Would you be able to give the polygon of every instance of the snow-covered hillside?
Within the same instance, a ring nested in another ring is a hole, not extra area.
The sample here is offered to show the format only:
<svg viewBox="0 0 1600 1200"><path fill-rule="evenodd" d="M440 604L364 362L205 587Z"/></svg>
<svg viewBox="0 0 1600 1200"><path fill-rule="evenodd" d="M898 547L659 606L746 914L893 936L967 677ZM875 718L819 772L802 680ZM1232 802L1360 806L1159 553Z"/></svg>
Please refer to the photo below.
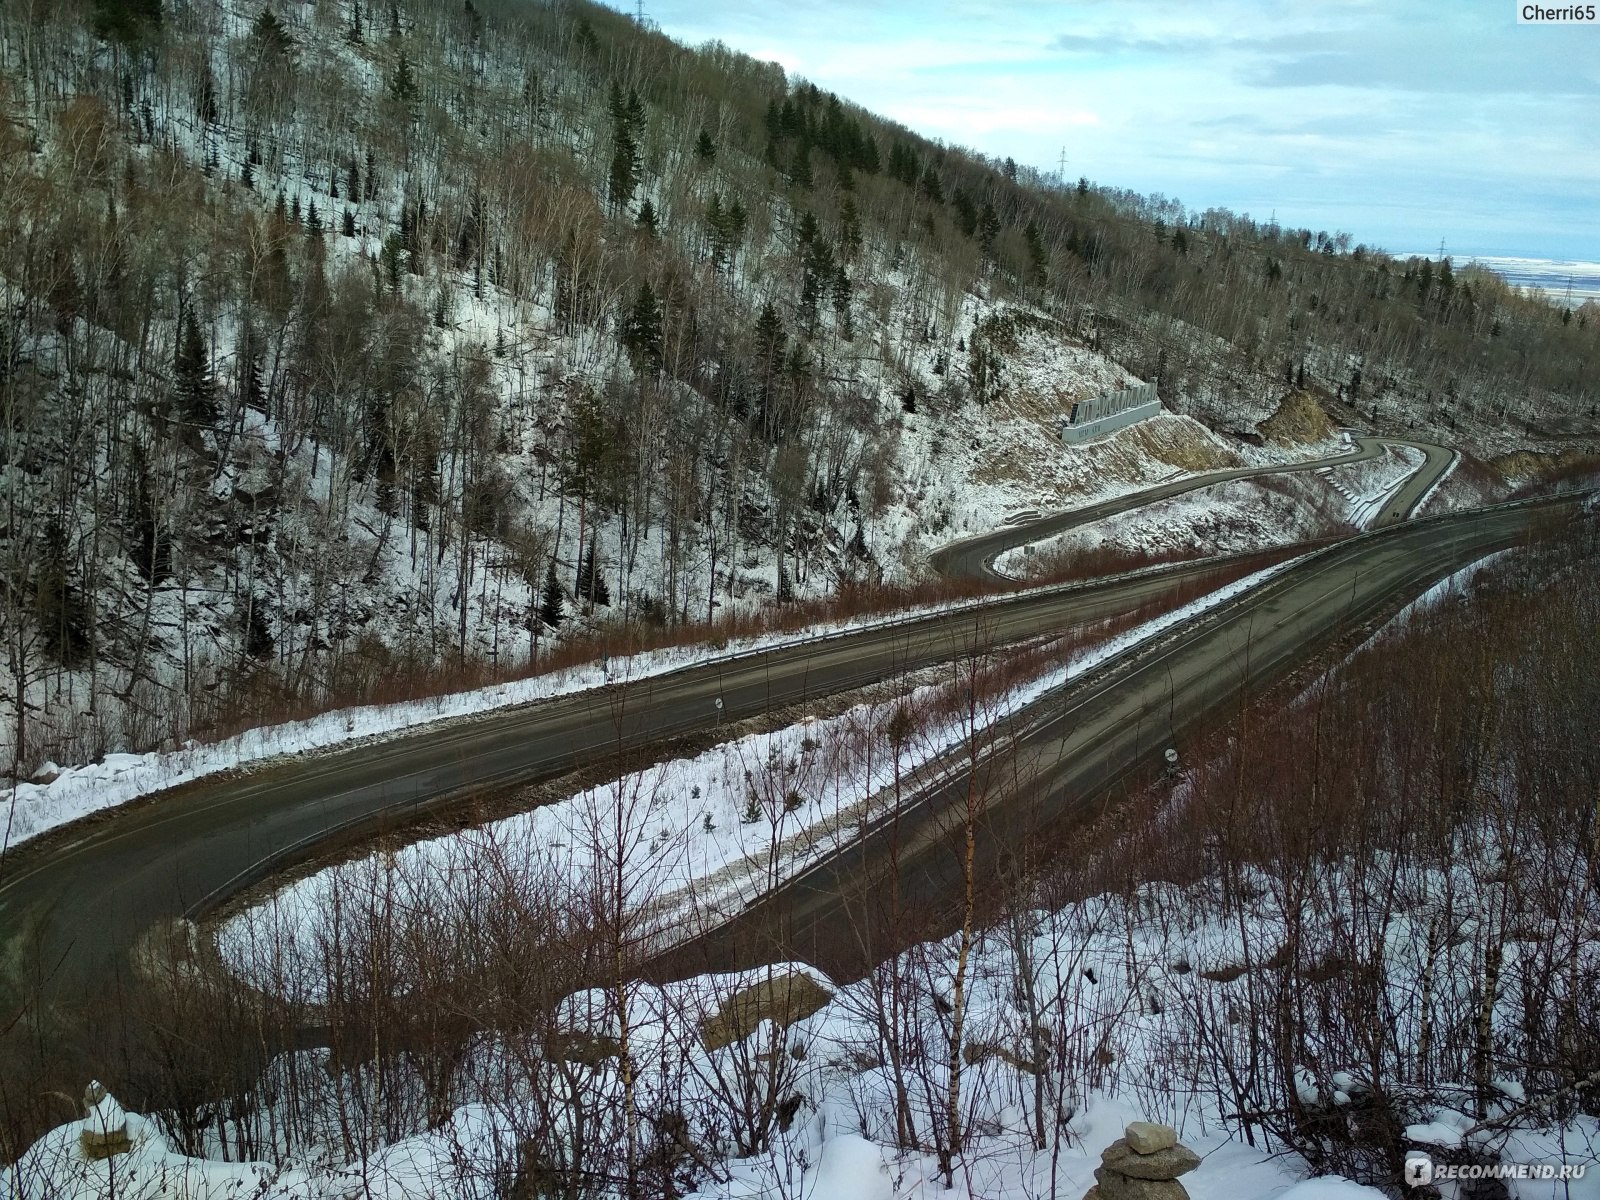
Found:
<svg viewBox="0 0 1600 1200"><path fill-rule="evenodd" d="M1320 397L1342 420L1437 427L1494 450L1588 447L1580 380L1593 337L1586 312L1564 324L1477 279L1447 288L1419 267L1213 213L1175 230L1134 203L934 143L720 46L690 52L604 7L205 0L173 7L102 1L34 11L28 39L1 42L5 209L0 214L5 405L0 612L7 647L0 736L24 769L208 738L267 720L517 673L575 631L691 621L921 573L926 551L948 537L989 527L1016 507L1073 503L1262 452L1256 428L1288 391ZM1174 414L1080 450L1060 446L1054 421L1066 403L1137 380L1155 381ZM1348 342L1367 304L1388 305L1363 346Z"/></svg>

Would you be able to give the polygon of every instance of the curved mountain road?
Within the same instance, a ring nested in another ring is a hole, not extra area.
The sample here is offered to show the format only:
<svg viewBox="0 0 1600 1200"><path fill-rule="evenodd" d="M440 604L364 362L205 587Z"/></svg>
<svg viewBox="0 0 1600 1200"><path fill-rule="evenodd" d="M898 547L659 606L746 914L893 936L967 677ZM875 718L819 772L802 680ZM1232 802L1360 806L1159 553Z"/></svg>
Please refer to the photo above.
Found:
<svg viewBox="0 0 1600 1200"><path fill-rule="evenodd" d="M115 1058L117 1005L106 1002L128 984L129 952L145 929L181 916L199 916L246 887L286 867L311 859L340 839L376 836L495 788L529 784L609 761L623 770L642 746L877 682L985 649L1128 613L1186 586L1200 588L1219 566L1213 561L1137 573L1114 579L995 597L971 607L781 646L328 753L272 762L238 775L211 777L65 827L14 849L0 859L0 1086L11 1050L5 1031L20 1014L11 1035L58 1046L63 1060L59 1086L70 1095L82 1087L81 1070L108 1072Z"/></svg>
<svg viewBox="0 0 1600 1200"><path fill-rule="evenodd" d="M653 965L653 975L758 966L777 957L805 959L840 979L853 979L912 941L943 935L957 926L953 899L963 893L964 808L969 793L983 798L976 823L979 891L992 901L1002 865L1059 841L1075 819L1097 811L1109 788L1139 772L1158 767L1164 748L1185 745L1196 733L1348 631L1357 630L1470 562L1517 542L1551 515L1576 507L1581 497L1568 497L1439 517L1368 533L1318 552L1220 608L1042 699L1013 724L1014 745L970 768L956 754L947 774L909 789L899 811L868 830L862 838Z"/></svg>
<svg viewBox="0 0 1600 1200"><path fill-rule="evenodd" d="M1066 588L1041 589L989 600L978 606L775 648L336 752L266 765L252 772L205 780L73 825L0 856L0 1086L8 1063L48 1058L45 1075L29 1071L24 1087L53 1086L73 1094L90 1070L112 1079L124 1040L118 1001L131 982L129 953L145 930L179 916L194 916L286 866L312 858L331 842L378 834L492 789L553 778L586 764L622 761L641 746L886 679L961 655L1133 611L1215 571L1216 563L1199 562ZM943 570L973 569L1004 548L1052 532L1045 522L967 542L940 557ZM1063 528L1222 480L1208 475L1049 519ZM1366 438L1357 452L1289 468L1304 471L1378 456L1383 445ZM1418 475L1415 497L1432 484Z"/></svg>
<svg viewBox="0 0 1600 1200"><path fill-rule="evenodd" d="M1447 470L1456 452L1430 443L1357 436L1357 449L1341 455L1285 465L1226 469L1189 476L1095 504L1051 514L1022 525L1009 526L949 544L930 555L930 565L946 576L975 576L997 581L1012 581L993 567L994 560L1005 551L1035 542L1163 500L1222 483L1273 475L1301 473L1378 459L1391 447L1411 447L1424 452L1425 460L1383 510L1375 526L1405 519Z"/></svg>

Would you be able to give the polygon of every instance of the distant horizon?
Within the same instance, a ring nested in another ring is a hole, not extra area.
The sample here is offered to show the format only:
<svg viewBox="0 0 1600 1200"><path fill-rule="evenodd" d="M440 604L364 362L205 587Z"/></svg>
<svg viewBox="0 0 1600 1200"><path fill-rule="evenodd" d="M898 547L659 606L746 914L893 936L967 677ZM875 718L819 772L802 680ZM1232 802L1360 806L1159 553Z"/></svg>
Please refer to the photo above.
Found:
<svg viewBox="0 0 1600 1200"><path fill-rule="evenodd" d="M1600 262L1572 259L1557 259L1520 255L1479 255L1450 256L1457 264L1476 262L1506 278L1508 282L1523 287L1535 287L1545 291L1554 303L1563 304L1569 295L1574 308L1588 300L1600 301Z"/></svg>
<svg viewBox="0 0 1600 1200"><path fill-rule="evenodd" d="M644 12L664 33L694 46L717 40L930 137L1053 174L1066 156L1064 178L1179 200L1196 213L1216 206L1286 227L1349 233L1352 243L1385 250L1445 243L1447 255L1600 262L1600 135L1588 119L1600 97L1600 27L1519 25L1505 0L1468 0L1449 7L1405 0L1378 9L1360 0L1328 0L1313 8L1265 12L1243 0L1150 0L1132 7L1099 0L1016 0L997 21L994 10L962 0L931 6L887 0L868 6L833 0L798 0L783 9L731 0L651 0Z"/></svg>

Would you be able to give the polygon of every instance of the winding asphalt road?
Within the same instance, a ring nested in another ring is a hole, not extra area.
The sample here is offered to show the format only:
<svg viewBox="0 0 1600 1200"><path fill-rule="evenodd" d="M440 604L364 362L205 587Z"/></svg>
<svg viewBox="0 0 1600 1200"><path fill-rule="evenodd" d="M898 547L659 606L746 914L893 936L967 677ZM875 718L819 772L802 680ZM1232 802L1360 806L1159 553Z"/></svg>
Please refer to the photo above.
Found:
<svg viewBox="0 0 1600 1200"><path fill-rule="evenodd" d="M116 999L129 984L129 950L146 929L175 917L200 915L248 885L314 855L331 842L381 833L490 789L531 783L602 761L620 762L643 745L882 680L979 650L1126 613L1202 580L1216 564L1190 564L1087 585L1036 591L991 600L969 611L927 617L734 658L349 750L280 763L247 774L207 780L60 830L0 858L0 1085L8 1064L44 1055L46 1074L29 1074L27 1087L53 1086L74 1094L91 1066L107 1075L120 1042ZM1003 548L1197 487L1267 472L1253 469L1197 477L967 543L939 558L945 571L975 570ZM1442 572L1461 561L1480 519L1488 538L1505 536L1509 517L1453 517L1458 533L1430 552L1428 571ZM1370 568L1392 556L1382 543L1358 539L1339 561L1387 595L1412 578ZM1383 445L1365 438L1357 452L1289 468L1303 470L1376 457ZM1311 636L1297 619L1284 636L1286 657ZM1322 600L1323 611L1343 611L1342 582ZM1233 653L1227 644L1211 641L1212 671ZM1413 482L1418 497L1433 483L1426 466ZM1090 776L1072 776L1071 795L1094 782ZM1204 712L1210 692L1184 703ZM1084 763L1111 762L1096 753Z"/></svg>
<svg viewBox="0 0 1600 1200"><path fill-rule="evenodd" d="M1076 818L1095 813L1117 782L1159 767L1163 749L1187 745L1196 733L1342 635L1393 609L1470 562L1522 539L1539 524L1574 511L1583 497L1565 497L1435 518L1362 535L1316 553L1167 637L1156 639L1043 698L1013 723L1014 744L971 767L959 752L929 777L909 783L898 811L880 819L850 846L651 967L660 976L747 967L798 957L842 980L855 979L909 943L949 933L959 924L953 900L963 894L964 815L968 794L978 796L976 877L991 908L1006 865L1058 841Z"/></svg>
<svg viewBox="0 0 1600 1200"><path fill-rule="evenodd" d="M196 917L269 874L313 857L338 840L376 836L495 788L530 784L598 763L626 764L643 746L895 677L974 652L1122 615L1185 590L1205 591L1220 565L1213 561L985 600L971 608L761 651L336 752L283 761L237 776L207 779L63 828L13 850L0 860L0 1085L11 1049L4 1030L18 1012L28 1016L12 1033L58 1046L64 1063L80 1058L102 1064L119 1031L99 1024L118 1007L104 1001L127 986L128 951L147 928L180 916ZM72 1095L84 1081L65 1071L59 1086Z"/></svg>
<svg viewBox="0 0 1600 1200"><path fill-rule="evenodd" d="M929 556L932 566L946 576L972 576L1007 582L1009 578L993 568L994 560L1004 552L1169 498L1230 481L1312 471L1381 458L1392 447L1410 446L1423 452L1426 459L1385 506L1374 526L1385 525L1406 519L1418 503L1440 479L1457 453L1435 444L1357 436L1357 449L1341 455L1284 466L1236 468L1191 475L1150 488L1084 507L1049 514L1038 520L999 529L952 543Z"/></svg>

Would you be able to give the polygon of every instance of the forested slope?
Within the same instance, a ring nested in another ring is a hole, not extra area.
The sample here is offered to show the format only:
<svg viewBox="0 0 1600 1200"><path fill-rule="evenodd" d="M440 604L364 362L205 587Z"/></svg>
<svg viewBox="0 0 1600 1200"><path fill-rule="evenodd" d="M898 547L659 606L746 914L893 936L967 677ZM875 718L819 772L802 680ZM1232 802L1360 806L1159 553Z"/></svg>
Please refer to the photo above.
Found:
<svg viewBox="0 0 1600 1200"><path fill-rule="evenodd" d="M3 741L24 768L184 738L230 722L381 692L406 676L519 670L575 626L705 620L723 610L917 574L921 551L1021 499L1071 499L1259 452L1244 442L1290 388L1312 391L1347 419L1454 439L1489 452L1594 448L1600 312L1568 312L1514 295L1490 275L1389 257L1332 237L1062 181L932 142L719 45L690 51L604 7L525 0L92 0L15 0L0 11L0 631L4 635ZM1150 378L1177 414L1072 453L1053 443L1051 420L1067 399Z"/></svg>

